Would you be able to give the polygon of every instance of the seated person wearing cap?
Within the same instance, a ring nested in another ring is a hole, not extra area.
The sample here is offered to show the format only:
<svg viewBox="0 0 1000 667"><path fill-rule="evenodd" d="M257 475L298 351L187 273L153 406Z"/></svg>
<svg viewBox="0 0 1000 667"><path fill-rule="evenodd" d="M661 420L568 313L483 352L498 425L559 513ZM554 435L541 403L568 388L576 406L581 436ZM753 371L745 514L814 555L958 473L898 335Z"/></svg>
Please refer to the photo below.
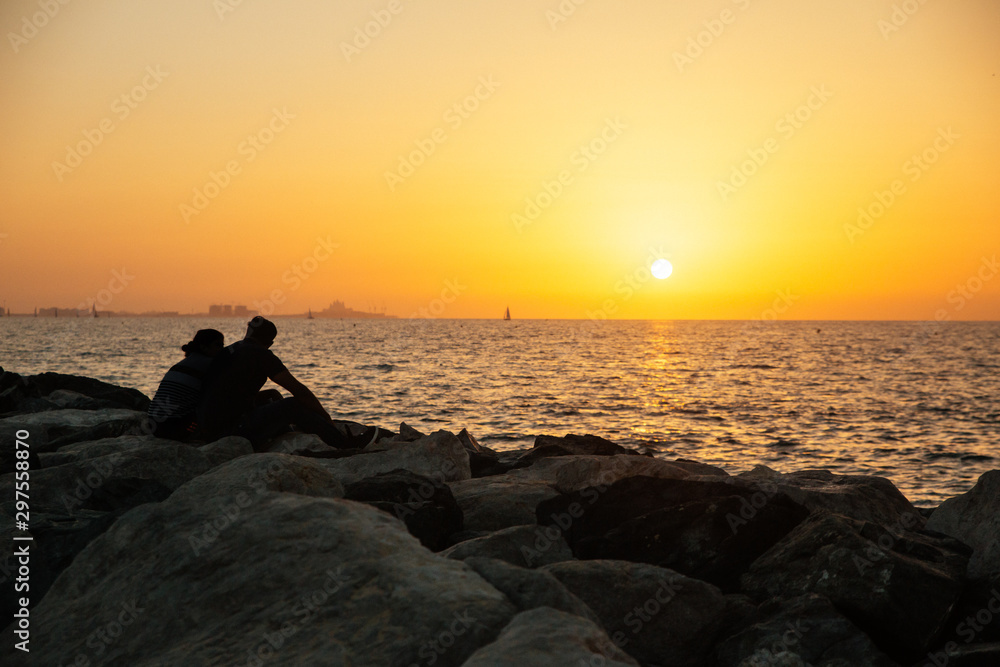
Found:
<svg viewBox="0 0 1000 667"><path fill-rule="evenodd" d="M287 430L293 423L297 430L318 435L326 444L339 448L360 448L374 442L378 434L377 427L370 427L360 436L351 436L344 425L333 424L329 414L311 391L294 377L270 348L277 334L275 324L258 315L249 322L245 338L225 348L214 360L206 375L202 397L197 412L201 438L212 440L229 435L237 435L248 438L257 451L273 437ZM292 397L259 405L258 394L268 378L291 393Z"/></svg>

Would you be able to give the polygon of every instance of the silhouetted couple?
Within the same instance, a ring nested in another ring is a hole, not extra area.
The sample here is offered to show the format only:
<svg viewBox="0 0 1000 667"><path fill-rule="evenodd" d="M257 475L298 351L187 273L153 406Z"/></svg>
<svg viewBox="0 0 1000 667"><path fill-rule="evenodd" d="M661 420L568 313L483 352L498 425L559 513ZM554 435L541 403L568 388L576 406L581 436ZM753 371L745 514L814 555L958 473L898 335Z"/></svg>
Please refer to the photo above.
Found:
<svg viewBox="0 0 1000 667"><path fill-rule="evenodd" d="M248 438L256 451L275 436L287 431L293 426L297 430L318 435L325 443L338 448L362 448L375 441L379 431L373 425L357 436L351 436L346 424L335 423L312 392L294 377L270 348L277 334L275 324L258 315L250 321L245 338L225 348L223 334L213 329L199 330L191 342L181 347L187 357L170 369L161 382L149 409L154 435L171 439L212 441L228 435L237 435ZM268 378L290 392L293 397L285 398L276 390L260 392Z"/></svg>

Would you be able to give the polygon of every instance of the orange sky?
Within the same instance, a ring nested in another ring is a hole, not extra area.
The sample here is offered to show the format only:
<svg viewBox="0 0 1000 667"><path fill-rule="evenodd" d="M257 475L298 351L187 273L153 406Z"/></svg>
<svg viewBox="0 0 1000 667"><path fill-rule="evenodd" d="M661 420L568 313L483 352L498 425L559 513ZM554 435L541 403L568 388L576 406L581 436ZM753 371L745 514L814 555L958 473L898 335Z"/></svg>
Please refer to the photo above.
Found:
<svg viewBox="0 0 1000 667"><path fill-rule="evenodd" d="M72 2L11 0L0 5L3 134L0 148L0 301L18 313L53 305L69 307L99 298L103 309L205 311L210 303L243 303L280 314L321 308L338 298L357 308L383 307L397 316L498 317L509 304L515 317L587 318L1000 319L1000 203L996 197L1000 163L1000 4L992 0L847 0L825 4L798 0L624 1L436 0L321 1L205 0ZM676 267L668 280L649 279L648 267L660 255Z"/></svg>

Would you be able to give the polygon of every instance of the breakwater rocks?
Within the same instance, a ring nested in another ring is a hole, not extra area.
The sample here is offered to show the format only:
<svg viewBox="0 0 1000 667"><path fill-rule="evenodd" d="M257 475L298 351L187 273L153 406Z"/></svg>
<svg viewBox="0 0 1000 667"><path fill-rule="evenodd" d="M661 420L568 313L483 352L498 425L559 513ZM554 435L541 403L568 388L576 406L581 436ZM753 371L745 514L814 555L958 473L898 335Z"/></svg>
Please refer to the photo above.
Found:
<svg viewBox="0 0 1000 667"><path fill-rule="evenodd" d="M809 471L784 474L759 466L736 476L696 461L655 459L594 436L538 437L530 450L496 453L464 431L424 434L404 426L363 451L332 450L313 436L293 432L277 438L260 454L240 437L189 446L143 434L142 412L149 401L137 392L78 377L49 374L28 377L0 373L0 534L0 585L5 629L0 659L6 665L191 665L554 666L635 665L682 667L1000 665L1000 471L985 474L974 489L931 512L916 510L887 479ZM17 507L18 473L24 471L17 439L30 451L26 505ZM28 530L16 524L24 508L31 508ZM27 571L19 555L30 544Z"/></svg>

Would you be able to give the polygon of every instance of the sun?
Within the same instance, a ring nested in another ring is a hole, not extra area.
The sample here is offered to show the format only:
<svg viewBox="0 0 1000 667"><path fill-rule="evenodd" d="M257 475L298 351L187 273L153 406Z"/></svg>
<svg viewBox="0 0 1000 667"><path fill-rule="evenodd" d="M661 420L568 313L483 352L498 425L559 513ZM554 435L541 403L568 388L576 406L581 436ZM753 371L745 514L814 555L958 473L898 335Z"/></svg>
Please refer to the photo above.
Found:
<svg viewBox="0 0 1000 667"><path fill-rule="evenodd" d="M651 265L651 272L654 277L661 280L667 279L673 273L673 266L667 259L658 259Z"/></svg>

